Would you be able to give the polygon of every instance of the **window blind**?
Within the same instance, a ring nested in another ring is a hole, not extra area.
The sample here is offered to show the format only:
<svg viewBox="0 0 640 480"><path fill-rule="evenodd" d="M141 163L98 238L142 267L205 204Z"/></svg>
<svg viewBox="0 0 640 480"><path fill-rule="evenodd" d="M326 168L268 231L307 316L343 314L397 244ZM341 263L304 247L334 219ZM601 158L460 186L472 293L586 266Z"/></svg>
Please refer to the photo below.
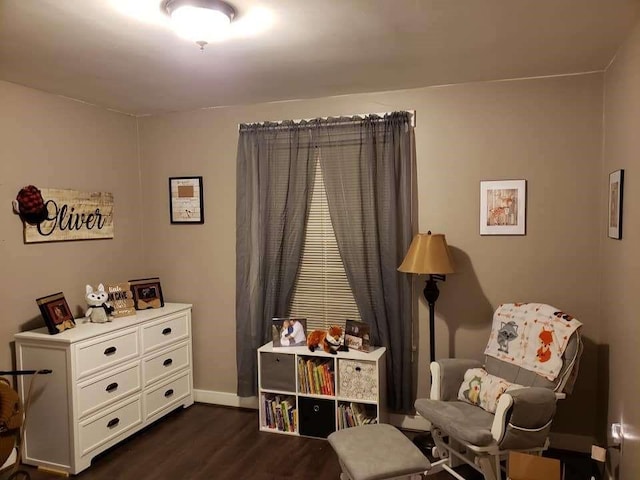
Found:
<svg viewBox="0 0 640 480"><path fill-rule="evenodd" d="M347 319L360 320L360 315L351 290L340 254L330 216L318 150L315 165L316 172L302 253L302 260L295 285L290 308L290 316L307 318L307 332L318 329L325 329L331 325L339 325L343 327Z"/></svg>

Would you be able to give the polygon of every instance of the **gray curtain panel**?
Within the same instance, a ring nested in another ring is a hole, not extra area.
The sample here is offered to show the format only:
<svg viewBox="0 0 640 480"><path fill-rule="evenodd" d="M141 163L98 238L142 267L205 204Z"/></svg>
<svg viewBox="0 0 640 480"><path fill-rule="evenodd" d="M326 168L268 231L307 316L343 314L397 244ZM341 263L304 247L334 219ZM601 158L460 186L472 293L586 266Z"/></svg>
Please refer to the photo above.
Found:
<svg viewBox="0 0 640 480"><path fill-rule="evenodd" d="M254 396L257 388L256 348L269 341L271 317L286 315L300 261L305 225L314 178L314 149L320 149L320 158L329 205L329 210L347 275L363 320L372 326L373 343L387 347L387 382L389 407L397 411L412 411L414 398L411 359L411 297L409 276L397 271L412 239L411 211L412 133L409 113L388 114L383 118L376 116L314 120L308 122L241 126L238 148L237 191L237 291L236 295L238 396Z"/></svg>
<svg viewBox="0 0 640 480"><path fill-rule="evenodd" d="M309 131L290 122L283 124L241 125L237 156L236 269L236 343L238 379L238 395L242 397L257 395L257 348L270 340L272 317L286 315L301 257L305 225L314 178L314 158Z"/></svg>
<svg viewBox="0 0 640 480"><path fill-rule="evenodd" d="M412 130L409 113L397 112L384 117L370 116L361 121L345 122L343 118L332 122L323 122L316 132L330 213L339 249L352 290L363 320L371 325L373 343L387 348L387 383L389 408L398 411L412 411L415 398L412 376L411 354L412 348L411 290L410 277L397 271L412 239L411 206L412 160Z"/></svg>

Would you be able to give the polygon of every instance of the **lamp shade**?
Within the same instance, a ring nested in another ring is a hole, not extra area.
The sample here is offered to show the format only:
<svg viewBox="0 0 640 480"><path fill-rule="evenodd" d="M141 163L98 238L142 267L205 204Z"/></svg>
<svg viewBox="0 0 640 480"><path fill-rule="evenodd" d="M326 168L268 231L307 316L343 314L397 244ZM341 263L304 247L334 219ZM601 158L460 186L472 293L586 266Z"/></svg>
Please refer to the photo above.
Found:
<svg viewBox="0 0 640 480"><path fill-rule="evenodd" d="M420 274L447 274L454 273L454 268L453 263L444 234L431 234L430 232L426 234L417 234L412 241L407 254L404 259L398 270L402 272Z"/></svg>

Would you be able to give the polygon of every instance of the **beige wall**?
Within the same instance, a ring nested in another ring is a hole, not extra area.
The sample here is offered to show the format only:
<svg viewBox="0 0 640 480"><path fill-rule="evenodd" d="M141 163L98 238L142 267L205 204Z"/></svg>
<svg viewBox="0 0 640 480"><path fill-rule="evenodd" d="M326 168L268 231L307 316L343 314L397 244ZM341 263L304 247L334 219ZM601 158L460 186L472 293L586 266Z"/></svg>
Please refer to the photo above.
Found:
<svg viewBox="0 0 640 480"><path fill-rule="evenodd" d="M0 315L0 370L12 368L11 343L16 332L43 326L35 299L62 290L74 314L87 307L84 301L84 284L126 280L143 274L142 212L137 147L137 128L135 118L5 82L0 82L0 213L0 303L2 307ZM34 244L23 244L22 222L12 211L11 203L21 188L31 183L41 188L67 188L85 191L106 191L114 194L114 239Z"/></svg>
<svg viewBox="0 0 640 480"><path fill-rule="evenodd" d="M602 258L601 331L603 342L609 346L609 398L609 422L622 422L627 434L623 448L623 457L619 464L619 479L637 478L640 471L640 410L637 405L640 392L640 358L637 354L640 337L640 297L637 292L640 279L640 194L638 182L640 167L640 22L605 74L604 162L599 181L603 191L602 205L606 205L606 192L609 172L623 168L625 172L623 211L623 240L608 239L605 231L607 210L603 208L600 232ZM614 453L614 465L618 463L618 456Z"/></svg>
<svg viewBox="0 0 640 480"><path fill-rule="evenodd" d="M416 139L419 231L445 232L459 270L440 286L436 327L437 356L480 357L488 336L492 311L500 302L517 301L547 302L574 314L583 322L587 345L577 395L563 404L555 430L580 435L595 435L596 426L597 347L600 341L598 258L599 203L602 119L602 74L555 78L484 83L203 110L139 118L146 263L149 271L159 274L171 300L193 302L195 388L230 393L236 390L235 345L235 166L238 123L410 109L417 111ZM479 181L485 179L526 179L528 183L527 236L514 237L479 236ZM205 225L170 225L168 216L167 177L185 175L204 176ZM419 395L428 394L428 314L421 298L419 305ZM419 296L424 284L422 278L415 285Z"/></svg>

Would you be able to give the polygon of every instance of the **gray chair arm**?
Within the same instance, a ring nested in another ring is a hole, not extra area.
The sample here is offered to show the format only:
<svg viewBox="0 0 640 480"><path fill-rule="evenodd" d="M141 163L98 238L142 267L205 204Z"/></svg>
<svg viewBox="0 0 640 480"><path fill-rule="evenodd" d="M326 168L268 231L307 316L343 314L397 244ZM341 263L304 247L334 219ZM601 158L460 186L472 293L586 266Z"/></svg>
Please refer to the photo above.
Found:
<svg viewBox="0 0 640 480"><path fill-rule="evenodd" d="M449 401L457 399L459 389L464 379L465 372L469 369L483 367L480 361L468 359L459 359L453 358L451 359L442 359L437 361L431 362L430 366L431 374L431 385L430 400L436 400Z"/></svg>
<svg viewBox="0 0 640 480"><path fill-rule="evenodd" d="M505 392L499 399L491 431L494 438L501 449L524 449L543 444L549 432L556 409L556 396L552 390L540 387L525 387Z"/></svg>

